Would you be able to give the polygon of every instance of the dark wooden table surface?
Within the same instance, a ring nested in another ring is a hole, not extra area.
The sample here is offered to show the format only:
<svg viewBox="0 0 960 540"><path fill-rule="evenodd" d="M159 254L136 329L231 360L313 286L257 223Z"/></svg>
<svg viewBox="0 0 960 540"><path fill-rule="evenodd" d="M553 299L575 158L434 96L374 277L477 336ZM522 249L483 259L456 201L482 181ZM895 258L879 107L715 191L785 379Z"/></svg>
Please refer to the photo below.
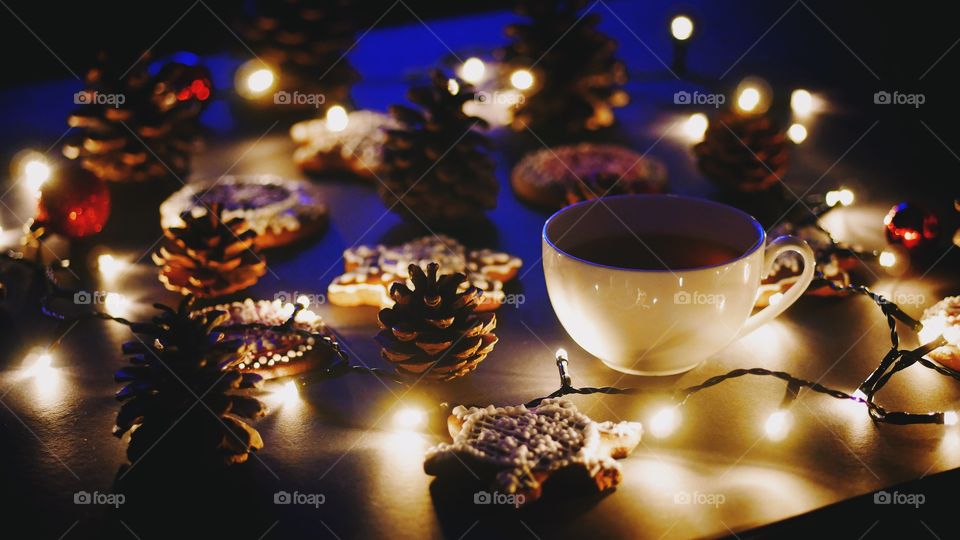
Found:
<svg viewBox="0 0 960 540"><path fill-rule="evenodd" d="M71 327L55 357L55 373L42 383L24 377L22 349L0 364L0 459L3 527L24 525L5 537L198 537L201 531L229 538L334 537L616 537L683 538L841 529L851 535L882 535L891 520L944 539L953 533L921 512L949 506L947 491L955 476L935 476L960 466L960 432L941 426L875 426L861 408L817 395L802 395L794 408L795 424L783 442L766 439L762 424L783 398L781 383L743 379L700 394L684 408L682 426L665 440L646 436L634 455L622 461L623 483L609 494L549 499L520 513L473 505L474 488L454 489L437 485L422 471L423 451L446 436L437 429L416 433L396 430L392 416L403 407L418 407L439 415L439 402L513 404L552 392L558 384L552 353L560 346L570 351L575 385L686 386L739 366L781 369L851 391L870 373L889 346L885 321L869 300L804 298L784 316L739 341L686 375L652 380L618 375L570 341L550 308L540 264L540 231L546 214L523 206L508 189L510 163L539 143L497 131L498 174L502 187L490 230L478 232L472 242L516 254L525 259L518 286L525 302L499 310L498 347L473 375L444 386L419 385L407 391L359 375L303 388L300 401L277 406L257 424L267 446L247 463L228 472L182 478L178 465L146 459L128 469L124 443L109 435L117 408L112 372L123 362L118 346L130 337L127 328L88 321ZM939 209L949 208L950 184L905 181L910 141L927 133L925 147L950 164L950 156L933 135L938 124L880 117L865 94L815 119L809 141L798 147L788 182L795 191L844 184L856 190L857 204L832 213L825 222L841 239L882 247L881 217L892 203L916 197ZM407 239L421 232L386 211L372 185L348 179L318 179L332 210L331 227L322 238L268 260L270 271L248 294L270 299L280 292L321 295L342 266L341 251L356 244ZM496 13L420 25L374 31L350 54L368 80L356 88L357 105L381 109L401 99L408 79L454 48L499 42L499 27L512 16ZM674 192L709 196L711 186L697 172L678 123L690 112L670 105L677 82L630 84L633 103L621 116L622 138L667 163ZM269 173L297 177L284 124L232 125L220 118L205 151L195 157L191 180L230 174ZM114 281L97 284L98 289L123 293L133 300L125 315L135 320L150 317L152 301L175 302L177 296L162 289L146 252L158 235L157 216L140 210L146 196L128 193L129 200L114 200L124 227L97 240L114 254L138 263ZM636 72L661 68L646 46L669 59L669 43L661 34L668 6L657 4L648 12L628 2L610 2L623 24L599 6L607 29L619 39ZM870 286L913 303L904 306L912 315L957 289L955 252L902 278L866 273ZM953 408L960 397L960 385L915 366L891 382L882 399L892 407L914 410ZM313 309L341 334L351 357L382 367L375 342L376 309L319 305ZM745 19L743 28L708 31L701 56L729 66L789 4ZM647 420L661 403L652 397L573 397L577 405L595 419ZM77 81L5 90L4 114L10 129L29 116L18 103L30 96L60 96L46 118L66 112ZM32 201L12 180L2 208L3 241L9 246L19 223L32 214ZM872 505L871 494L880 488L927 494L926 509ZM42 345L53 331L28 306L13 313L26 330L28 345ZM73 503L77 491L126 494L120 508ZM320 507L273 504L276 491L324 494ZM62 130L57 119L23 128L30 140L52 143ZM852 56L843 62L851 80L870 76ZM2 140L10 154L27 144L7 130ZM845 55L825 30L816 32L825 50ZM389 45L398 38L418 46L400 50ZM916 124L909 134L899 128L907 121ZM818 513L770 526L827 507ZM906 345L917 340L905 330Z"/></svg>

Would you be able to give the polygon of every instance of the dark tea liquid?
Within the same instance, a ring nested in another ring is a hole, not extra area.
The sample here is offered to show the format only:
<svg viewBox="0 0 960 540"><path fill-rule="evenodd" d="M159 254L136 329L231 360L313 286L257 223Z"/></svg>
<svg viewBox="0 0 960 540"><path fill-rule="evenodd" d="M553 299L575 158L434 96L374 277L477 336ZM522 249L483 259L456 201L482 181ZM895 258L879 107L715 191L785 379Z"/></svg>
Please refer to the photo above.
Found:
<svg viewBox="0 0 960 540"><path fill-rule="evenodd" d="M603 265L629 269L652 270L678 270L723 264L741 256L743 252L715 241L687 236L667 234L647 234L635 236L629 233L624 233L590 240L581 244L571 246L565 251L578 258Z"/></svg>

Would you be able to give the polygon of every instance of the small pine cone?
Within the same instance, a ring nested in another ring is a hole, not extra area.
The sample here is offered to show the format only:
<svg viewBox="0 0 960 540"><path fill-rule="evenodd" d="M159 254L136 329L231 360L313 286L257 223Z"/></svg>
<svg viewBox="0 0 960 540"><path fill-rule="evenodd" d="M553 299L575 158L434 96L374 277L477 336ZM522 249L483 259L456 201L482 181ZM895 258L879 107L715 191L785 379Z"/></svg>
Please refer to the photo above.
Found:
<svg viewBox="0 0 960 540"><path fill-rule="evenodd" d="M787 167L789 154L785 133L777 127L768 115L746 115L727 110L710 123L703 140L694 147L701 172L723 189L751 193L768 190L781 179Z"/></svg>
<svg viewBox="0 0 960 540"><path fill-rule="evenodd" d="M190 155L199 139L199 116L211 93L210 73L202 66L189 66L175 62L166 63L156 75L149 74L146 58L142 59L131 69L100 54L97 65L88 71L85 78L85 89L74 96L79 107L68 116L67 123L74 130L62 148L64 156L78 162L105 181L134 182L160 179L171 176L181 178L188 172Z"/></svg>
<svg viewBox="0 0 960 540"><path fill-rule="evenodd" d="M498 339L492 332L497 325L494 313L475 313L483 295L480 289L466 284L466 277L459 273L437 276L439 264L430 262L426 274L416 263L409 266L413 290L401 282L392 284L390 292L396 303L394 307L380 310L379 320L384 329L375 337L382 348L382 357L395 364L398 373L434 380L447 381L465 375L474 369L492 350Z"/></svg>
<svg viewBox="0 0 960 540"><path fill-rule="evenodd" d="M200 297L215 297L227 295L244 289L256 283L266 273L266 263L254 244L256 234L245 220L238 217L226 222L222 222L222 208L216 204L210 206L204 214L198 217L188 211L181 214L184 226L168 228L164 232L165 239L159 250L153 254L153 261L161 268L159 279L167 289Z"/></svg>

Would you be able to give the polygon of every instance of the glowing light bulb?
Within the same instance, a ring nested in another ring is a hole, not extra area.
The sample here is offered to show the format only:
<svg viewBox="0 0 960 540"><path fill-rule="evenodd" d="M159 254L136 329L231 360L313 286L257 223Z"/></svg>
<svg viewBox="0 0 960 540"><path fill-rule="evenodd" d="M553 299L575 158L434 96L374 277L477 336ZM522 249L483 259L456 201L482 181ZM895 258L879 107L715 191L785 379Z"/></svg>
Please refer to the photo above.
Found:
<svg viewBox="0 0 960 540"><path fill-rule="evenodd" d="M98 270L105 279L112 280L126 267L126 262L116 259L110 254L100 254L97 260Z"/></svg>
<svg viewBox="0 0 960 540"><path fill-rule="evenodd" d="M709 125L708 117L702 113L694 113L684 122L683 129L684 133L691 142L698 142L702 140Z"/></svg>
<svg viewBox="0 0 960 540"><path fill-rule="evenodd" d="M790 425L792 422L792 416L790 412L785 410L780 410L771 414L768 418L765 424L765 431L768 438L774 441L778 441L784 439L789 431Z"/></svg>
<svg viewBox="0 0 960 540"><path fill-rule="evenodd" d="M660 410L652 417L649 423L650 431L652 435L658 438L663 438L668 436L675 430L678 425L680 420L680 416L675 406L671 406Z"/></svg>
<svg viewBox="0 0 960 540"><path fill-rule="evenodd" d="M948 322L944 315L940 314L925 319L921 321L923 326L917 335L922 343L928 343L943 335L948 329Z"/></svg>
<svg viewBox="0 0 960 540"><path fill-rule="evenodd" d="M944 425L951 426L957 425L958 421L960 417L958 417L958 413L955 411L945 411L943 414L943 421Z"/></svg>
<svg viewBox="0 0 960 540"><path fill-rule="evenodd" d="M670 25L672 37L679 41L684 41L690 38L694 29L693 21L688 17L684 15L680 15L673 18Z"/></svg>
<svg viewBox="0 0 960 540"><path fill-rule="evenodd" d="M297 403L300 401L300 397L298 387L294 381L289 381L271 393L271 398L279 405L292 405Z"/></svg>
<svg viewBox="0 0 960 540"><path fill-rule="evenodd" d="M529 70L523 69L518 69L511 74L510 79L511 85L518 90L528 90L534 85L534 76Z"/></svg>
<svg viewBox="0 0 960 540"><path fill-rule="evenodd" d="M310 305L310 298L306 295L299 295L296 299L296 303L302 305L304 309L308 308Z"/></svg>
<svg viewBox="0 0 960 540"><path fill-rule="evenodd" d="M461 79L469 83L475 84L481 82L484 78L486 70L485 64L480 58L472 57L466 60L461 67L459 74Z"/></svg>
<svg viewBox="0 0 960 540"><path fill-rule="evenodd" d="M814 105L814 100L812 94L808 91L804 89L797 89L792 92L791 97L791 109L797 116L804 117L809 115L813 111Z"/></svg>
<svg viewBox="0 0 960 540"><path fill-rule="evenodd" d="M272 71L266 68L261 68L251 73L247 79L247 85L250 90L255 93L262 93L272 87L274 82L274 75Z"/></svg>
<svg viewBox="0 0 960 540"><path fill-rule="evenodd" d="M891 268L897 264L897 257L893 252L884 250L879 256L878 261L881 266L885 268Z"/></svg>
<svg viewBox="0 0 960 540"><path fill-rule="evenodd" d="M803 125L798 123L793 123L788 129L787 134L791 141L796 144L800 144L807 138L808 134L807 129Z"/></svg>
<svg viewBox="0 0 960 540"><path fill-rule="evenodd" d="M338 132L345 130L347 128L349 121L349 116L345 108L339 105L334 105L327 110L325 118L326 127L329 131Z"/></svg>
<svg viewBox="0 0 960 540"><path fill-rule="evenodd" d="M841 189L828 191L825 195L825 202L828 206L832 207L840 204L844 206L851 206L856 198L854 194L850 189L842 188Z"/></svg>
<svg viewBox="0 0 960 540"><path fill-rule="evenodd" d="M45 370L52 368L52 356L48 353L42 353L36 357L35 361L29 370L33 376L37 376Z"/></svg>
<svg viewBox="0 0 960 540"><path fill-rule="evenodd" d="M421 409L414 407L405 407L395 412L393 419L394 424L397 428L407 430L412 430L419 427L425 423L426 419L426 413Z"/></svg>
<svg viewBox="0 0 960 540"><path fill-rule="evenodd" d="M27 187L32 192L39 192L42 186L49 178L52 171L50 165L45 162L42 158L32 158L23 165L23 172Z"/></svg>
<svg viewBox="0 0 960 540"><path fill-rule="evenodd" d="M563 348L558 348L554 356L558 359L568 359L568 355L567 351Z"/></svg>
<svg viewBox="0 0 960 540"><path fill-rule="evenodd" d="M112 292L108 292L104 298L104 303L107 313L114 316L120 316L124 315L127 309L130 304L130 300L123 294Z"/></svg>
<svg viewBox="0 0 960 540"><path fill-rule="evenodd" d="M447 89L451 95L457 95L460 90L460 86L456 79L450 78L448 80Z"/></svg>
<svg viewBox="0 0 960 540"><path fill-rule="evenodd" d="M271 67L256 59L251 59L240 66L234 74L234 83L237 93L248 99L256 99L261 97L273 88L277 82L276 74Z"/></svg>
<svg viewBox="0 0 960 540"><path fill-rule="evenodd" d="M761 98L759 90L753 87L747 87L739 93L737 104L740 109L746 112L751 112L755 110L759 104Z"/></svg>

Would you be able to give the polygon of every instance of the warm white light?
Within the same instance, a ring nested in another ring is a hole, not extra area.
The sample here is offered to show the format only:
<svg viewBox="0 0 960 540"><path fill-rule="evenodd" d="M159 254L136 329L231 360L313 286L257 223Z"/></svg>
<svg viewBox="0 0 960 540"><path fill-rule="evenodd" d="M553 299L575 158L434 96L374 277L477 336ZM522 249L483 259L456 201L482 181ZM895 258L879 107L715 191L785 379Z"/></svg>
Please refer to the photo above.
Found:
<svg viewBox="0 0 960 540"><path fill-rule="evenodd" d="M105 294L104 303L107 313L114 316L120 316L124 315L127 309L130 304L130 300L123 294L112 292Z"/></svg>
<svg viewBox="0 0 960 540"><path fill-rule="evenodd" d="M937 315L920 321L923 326L918 335L921 343L929 343L941 336L948 330L948 323L944 315Z"/></svg>
<svg viewBox="0 0 960 540"><path fill-rule="evenodd" d="M777 304L782 301L783 297L784 297L783 293L777 292L770 296L768 300L768 304L772 306Z"/></svg>
<svg viewBox="0 0 960 540"><path fill-rule="evenodd" d="M897 263L897 257L893 252L884 250L879 256L878 262L882 267L889 268L894 267Z"/></svg>
<svg viewBox="0 0 960 540"><path fill-rule="evenodd" d="M791 109L797 116L804 117L808 115L813 111L814 105L813 97L810 92L804 89L797 89L792 92L791 97Z"/></svg>
<svg viewBox="0 0 960 540"><path fill-rule="evenodd" d="M448 83L447 87L450 94L453 95L457 95L460 90L460 86L456 79L450 78L452 79L448 79Z"/></svg>
<svg viewBox="0 0 960 540"><path fill-rule="evenodd" d="M943 424L949 426L953 426L957 424L959 419L956 411L945 411L943 417Z"/></svg>
<svg viewBox="0 0 960 540"><path fill-rule="evenodd" d="M785 410L780 410L771 414L768 418L765 424L765 431L768 438L775 441L779 441L786 437L792 422L792 418L790 412Z"/></svg>
<svg viewBox="0 0 960 540"><path fill-rule="evenodd" d="M486 70L486 67L484 63L480 58L472 57L466 60L462 66L459 73L461 79L469 83L475 84L481 82L484 78Z"/></svg>
<svg viewBox="0 0 960 540"><path fill-rule="evenodd" d="M347 128L349 121L349 116L345 108L339 105L334 105L327 110L325 118L326 126L329 131L338 132L345 130Z"/></svg>
<svg viewBox="0 0 960 540"><path fill-rule="evenodd" d="M100 254L97 260L99 272L107 280L113 280L126 266L126 262L116 259L110 254Z"/></svg>
<svg viewBox="0 0 960 540"><path fill-rule="evenodd" d="M528 70L524 69L520 69L513 72L510 77L510 81L512 85L515 88L519 90L528 90L534 85L534 75Z"/></svg>
<svg viewBox="0 0 960 540"><path fill-rule="evenodd" d="M761 97L760 91L754 87L746 87L739 93L737 104L740 109L745 112L751 112L755 110L760 103Z"/></svg>
<svg viewBox="0 0 960 540"><path fill-rule="evenodd" d="M23 178L30 193L39 194L42 186L50 177L52 170L49 164L41 157L33 157L25 161L23 165Z"/></svg>
<svg viewBox="0 0 960 540"><path fill-rule="evenodd" d="M567 351L563 348L558 348L554 356L558 359L569 359Z"/></svg>
<svg viewBox="0 0 960 540"><path fill-rule="evenodd" d="M686 136L693 142L698 142L702 140L709 124L707 116L702 113L694 113L684 122L683 129Z"/></svg>
<svg viewBox="0 0 960 540"><path fill-rule="evenodd" d="M676 407L672 406L660 410L652 417L649 423L650 433L657 438L663 438L669 436L675 429L679 423L680 417Z"/></svg>
<svg viewBox="0 0 960 540"><path fill-rule="evenodd" d="M301 305L305 309L309 307L310 305L310 298L306 295L299 295L296 299L296 303Z"/></svg>
<svg viewBox="0 0 960 540"><path fill-rule="evenodd" d="M398 428L406 430L412 430L424 425L426 418L426 413L421 409L413 407L404 407L396 412L393 419L394 425Z"/></svg>
<svg viewBox="0 0 960 540"><path fill-rule="evenodd" d="M854 193L850 190L842 187L841 189L828 191L825 196L825 202L827 205L832 207L838 204L845 206L849 206L853 204L855 197Z"/></svg>
<svg viewBox="0 0 960 540"><path fill-rule="evenodd" d="M680 15L673 18L671 22L671 33L674 38L680 41L683 41L689 39L693 32L694 27L693 22L690 18L684 15Z"/></svg>
<svg viewBox="0 0 960 540"><path fill-rule="evenodd" d="M300 395L296 383L293 381L289 381L281 386L279 389L275 390L270 394L271 400L275 402L279 405L292 405L298 403L300 400Z"/></svg>
<svg viewBox="0 0 960 540"><path fill-rule="evenodd" d="M803 125L798 123L793 123L788 129L787 134L791 141L796 144L800 144L807 138L808 134L807 129Z"/></svg>
<svg viewBox="0 0 960 540"><path fill-rule="evenodd" d="M249 74L246 81L248 89L253 93L258 94L263 93L273 86L275 77L272 71L267 68L260 68Z"/></svg>
<svg viewBox="0 0 960 540"><path fill-rule="evenodd" d="M28 375L32 377L43 377L52 367L52 356L48 353L42 353L37 356L33 364L28 369Z"/></svg>

